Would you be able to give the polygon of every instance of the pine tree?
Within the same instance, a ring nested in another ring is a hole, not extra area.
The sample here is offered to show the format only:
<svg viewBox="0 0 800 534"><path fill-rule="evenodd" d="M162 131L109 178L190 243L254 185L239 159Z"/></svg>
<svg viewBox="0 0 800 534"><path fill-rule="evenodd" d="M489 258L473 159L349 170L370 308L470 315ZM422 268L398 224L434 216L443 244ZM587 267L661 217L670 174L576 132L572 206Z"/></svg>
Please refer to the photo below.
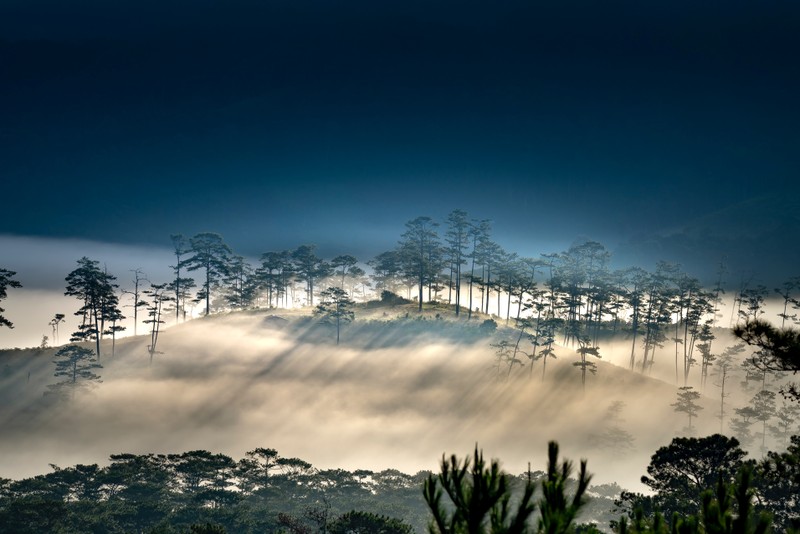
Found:
<svg viewBox="0 0 800 534"><path fill-rule="evenodd" d="M190 239L189 257L183 261L183 265L187 267L187 271L204 270L205 278L201 290L197 297L200 300L205 300L205 315L210 315L211 292L218 288L221 281L228 271L229 262L233 253L228 245L224 243L222 237L215 233L200 233Z"/></svg>
<svg viewBox="0 0 800 534"><path fill-rule="evenodd" d="M692 419L698 415L699 411L703 409L697 402L702 395L690 386L679 387L677 398L677 402L671 404L675 412L684 413L688 416L688 426L685 430L690 434L693 432Z"/></svg>
<svg viewBox="0 0 800 534"><path fill-rule="evenodd" d="M439 264L435 260L434 251L439 248L438 234L435 229L438 225L430 217L422 216L405 223L406 231L402 234L398 250L403 271L409 278L413 278L418 288L418 309L421 313L424 296L424 288L438 277L437 269Z"/></svg>
<svg viewBox="0 0 800 534"><path fill-rule="evenodd" d="M314 313L324 321L334 324L336 328L336 343L338 346L340 339L340 332L342 323L352 322L355 316L352 307L356 304L348 295L346 291L337 287L330 287L321 292L322 301L316 308Z"/></svg>
<svg viewBox="0 0 800 534"><path fill-rule="evenodd" d="M74 314L82 318L78 331L73 333L70 341L85 341L94 340L97 359L100 360L100 342L105 332L104 326L106 321L113 322L119 318L118 300L115 294L116 284L113 284L115 277L100 269L99 262L84 257L77 261L79 267L69 273L66 279L67 284L65 294L80 299L83 304Z"/></svg>
<svg viewBox="0 0 800 534"><path fill-rule="evenodd" d="M4 269L0 269L0 301L7 299L7 288L22 288L21 283L13 279L16 274L16 272ZM0 307L0 326L4 326L10 328L14 327L12 322L5 318L2 314L5 310Z"/></svg>
<svg viewBox="0 0 800 534"><path fill-rule="evenodd" d="M56 352L53 362L56 366L54 376L59 377L66 377L65 380L49 386L50 390L54 392L59 392L65 389L69 389L73 398L76 389L87 383L100 381L100 376L94 373L93 369L98 369L103 367L98 363L93 360L93 352L89 349L75 345L66 345Z"/></svg>
<svg viewBox="0 0 800 534"><path fill-rule="evenodd" d="M314 290L316 282L330 275L331 273L331 265L318 257L315 252L316 245L312 244L305 244L300 246L291 253L293 271L297 279L306 284L306 301L307 305L314 306Z"/></svg>

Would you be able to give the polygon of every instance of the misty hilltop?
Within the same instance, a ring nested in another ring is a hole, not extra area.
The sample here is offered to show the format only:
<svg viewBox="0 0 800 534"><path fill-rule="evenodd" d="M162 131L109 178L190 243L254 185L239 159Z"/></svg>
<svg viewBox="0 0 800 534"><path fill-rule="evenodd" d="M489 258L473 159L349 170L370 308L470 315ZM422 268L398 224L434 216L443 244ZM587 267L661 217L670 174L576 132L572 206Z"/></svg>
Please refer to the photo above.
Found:
<svg viewBox="0 0 800 534"><path fill-rule="evenodd" d="M677 389L672 384L613 365L615 351L628 355L609 341L583 389L576 351L558 345L544 375L541 361L531 368L509 364L497 355L498 342L515 337L516 331L483 319L468 322L442 318L436 307L421 315L408 314L415 305L358 310L361 317L344 329L340 346L334 346L334 331L300 312L242 312L209 316L164 330L154 362L149 363L146 335L118 340L114 357L107 351L98 370L103 382L78 393L71 403L42 395L52 378L53 349L1 352L0 361L4 369L0 390L4 430L0 443L7 478L40 472L48 463L65 464L89 462L123 451L138 453L203 448L237 456L256 447L273 446L322 466L381 469L389 466L411 472L432 467L444 451L468 451L476 441L503 456L510 470L522 472L528 461L540 462L546 441L559 438L573 457L591 455L600 481L618 480L634 486L651 450L678 434L686 422L668 406ZM598 441L611 427L630 437L621 449L598 447ZM607 411L618 402L614 415Z"/></svg>

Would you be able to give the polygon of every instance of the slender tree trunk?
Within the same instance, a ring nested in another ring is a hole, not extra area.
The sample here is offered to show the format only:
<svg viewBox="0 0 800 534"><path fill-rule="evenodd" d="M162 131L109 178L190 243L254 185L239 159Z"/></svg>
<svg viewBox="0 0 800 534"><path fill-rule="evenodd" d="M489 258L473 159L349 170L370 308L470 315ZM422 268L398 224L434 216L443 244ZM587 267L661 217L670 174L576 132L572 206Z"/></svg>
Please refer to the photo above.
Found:
<svg viewBox="0 0 800 534"><path fill-rule="evenodd" d="M460 314L461 273L461 258L460 253L457 255L456 274L455 286L456 312L457 318Z"/></svg>
<svg viewBox="0 0 800 534"><path fill-rule="evenodd" d="M206 265L206 280L205 284L206 294L206 307L205 314L207 317L210 313L210 269L209 265Z"/></svg>
<svg viewBox="0 0 800 534"><path fill-rule="evenodd" d="M724 434L723 433L724 409L725 385L727 370L726 368L723 368L722 373L721 391L720 414L720 434Z"/></svg>
<svg viewBox="0 0 800 534"><path fill-rule="evenodd" d="M451 262L451 264L448 285L448 305L452 304L453 283L454 275L454 267Z"/></svg>
<svg viewBox="0 0 800 534"><path fill-rule="evenodd" d="M94 311L94 320L96 332L95 334L96 340L97 361L100 362L100 335L98 315L98 311L96 308Z"/></svg>
<svg viewBox="0 0 800 534"><path fill-rule="evenodd" d="M473 286L474 282L475 262L475 255L476 241L474 238L473 243L473 252L471 260L471 269L469 281L469 298L468 319L471 319L473 306Z"/></svg>

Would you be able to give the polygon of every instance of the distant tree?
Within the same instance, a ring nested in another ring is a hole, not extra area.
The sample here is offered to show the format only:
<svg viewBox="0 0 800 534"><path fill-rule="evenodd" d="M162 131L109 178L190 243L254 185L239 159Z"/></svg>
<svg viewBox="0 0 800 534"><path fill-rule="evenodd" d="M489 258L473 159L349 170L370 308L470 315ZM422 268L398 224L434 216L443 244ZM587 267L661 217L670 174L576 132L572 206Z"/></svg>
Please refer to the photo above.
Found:
<svg viewBox="0 0 800 534"><path fill-rule="evenodd" d="M256 269L255 274L259 282L260 289L267 292L268 307L280 307L281 299L285 297L288 284L291 277L291 264L289 251L283 251L279 252L271 251L262 254L260 259L261 265Z"/></svg>
<svg viewBox="0 0 800 534"><path fill-rule="evenodd" d="M754 287L745 287L740 293L738 315L741 320L745 322L754 321L758 320L764 312L765 299L768 294L767 288L761 284ZM740 308L744 305L744 309Z"/></svg>
<svg viewBox="0 0 800 534"><path fill-rule="evenodd" d="M698 341L697 348L700 353L701 359L701 386L704 388L707 383L709 371L718 357L711 352L712 343L715 337L712 331L710 320L700 326L695 335L694 333L691 342ZM691 350L687 364L692 365L694 361L691 357ZM684 374L685 386L688 379L688 371Z"/></svg>
<svg viewBox="0 0 800 534"><path fill-rule="evenodd" d="M600 419L603 429L600 433L591 435L590 439L593 445L601 449L604 449L618 456L622 456L628 454L633 451L635 438L628 432L622 428L623 418L622 420L621 413L625 406L624 401L614 401L606 410L605 415Z"/></svg>
<svg viewBox="0 0 800 534"><path fill-rule="evenodd" d="M768 390L761 390L755 395L751 401L751 405L754 411L754 419L762 423L762 428L760 434L762 438L761 448L762 452L766 452L765 442L767 431L767 424L776 415L776 408L775 393Z"/></svg>
<svg viewBox="0 0 800 534"><path fill-rule="evenodd" d="M480 277L476 282L481 294L481 301L480 310L489 316L489 309L491 290L495 287L497 275L496 274L497 268L501 261L504 252L501 246L489 239L483 248L480 258L481 273Z"/></svg>
<svg viewBox="0 0 800 534"><path fill-rule="evenodd" d="M186 501L200 507L215 509L233 505L238 501L238 494L232 490L234 486L234 476L236 464L230 457L222 454L213 454L204 450L196 450L178 454L171 454L167 456L170 470L174 473L175 481L179 490Z"/></svg>
<svg viewBox="0 0 800 534"><path fill-rule="evenodd" d="M234 255L230 258L224 280L226 287L225 299L232 308L237 309L246 309L253 306L259 293L261 282L257 278L254 270L243 256Z"/></svg>
<svg viewBox="0 0 800 534"><path fill-rule="evenodd" d="M133 301L130 306L133 308L134 330L134 336L138 336L138 312L140 308L144 308L147 304L141 297L142 290L141 289L143 282L148 281L145 274L140 268L130 270L133 274L133 290L127 290L123 289L121 293L131 295Z"/></svg>
<svg viewBox="0 0 800 534"><path fill-rule="evenodd" d="M114 358L115 352L116 335L127 328L118 323L125 319L125 318L118 306L118 300L115 294L112 299L105 302L104 318L106 323L109 323L108 327L104 330L103 334L111 336L112 344L112 349L111 354Z"/></svg>
<svg viewBox="0 0 800 534"><path fill-rule="evenodd" d="M355 315L351 308L356 304L343 289L336 287L331 287L321 292L322 301L316 308L314 313L324 321L335 325L336 329L336 344L339 345L341 324L353 321Z"/></svg>
<svg viewBox="0 0 800 534"><path fill-rule="evenodd" d="M54 342L58 346L58 341L59 325L65 320L65 314L58 313L47 323L51 326Z"/></svg>
<svg viewBox="0 0 800 534"><path fill-rule="evenodd" d="M176 314L176 323L183 319L185 322L187 315L187 300L191 297L191 292L196 286L194 279L190 277L176 277L167 285L167 290L172 296L170 301L174 303L174 307Z"/></svg>
<svg viewBox="0 0 800 534"><path fill-rule="evenodd" d="M703 408L697 402L702 395L690 386L685 386L678 389L677 401L671 405L674 409L675 412L684 413L688 416L688 426L685 430L691 434L693 431L692 420Z"/></svg>
<svg viewBox="0 0 800 534"><path fill-rule="evenodd" d="M192 251L190 242L181 234L174 234L170 235L173 246L173 252L176 258L176 263L172 268L175 276L169 286L169 290L173 293L175 305L176 323L180 321L182 314L185 320L185 302L190 290L195 286L193 278L181 278L181 270L185 265L185 261L181 258Z"/></svg>
<svg viewBox="0 0 800 534"><path fill-rule="evenodd" d="M150 325L150 342L147 348L150 358L150 363L152 366L153 356L159 353L157 350L157 345L160 332L160 326L166 322L162 318L163 306L165 302L170 301L171 297L168 294L168 284L155 284L151 283L150 288L144 291L149 300L147 304L148 319L143 322Z"/></svg>
<svg viewBox="0 0 800 534"><path fill-rule="evenodd" d="M331 260L330 265L340 278L340 288L345 290L345 280L348 275L350 275L352 269L357 266L358 261L353 255L339 255Z"/></svg>
<svg viewBox="0 0 800 534"><path fill-rule="evenodd" d="M573 365L581 369L581 374L582 386L585 392L585 385L586 371L588 370L593 374L595 374L597 368L594 362L587 360L587 356L593 356L597 358L601 357L599 353L599 348L595 346L591 346L591 340L587 337L579 339L579 347L577 351L580 357L579 361L573 363Z"/></svg>
<svg viewBox="0 0 800 534"><path fill-rule="evenodd" d="M459 208L451 212L447 218L447 229L445 234L446 252L450 269L450 282L448 286L451 291L448 297L448 303L452 302L452 293L454 289L455 296L455 313L457 317L460 313L461 303L461 292L462 268L466 263L467 248L469 243L469 221L467 213Z"/></svg>
<svg viewBox="0 0 800 534"><path fill-rule="evenodd" d="M490 241L491 225L490 220L472 220L468 229L468 236L471 247L468 257L471 265L468 281L469 304L468 311L468 318L471 318L473 311L473 287L476 281L475 270L476 265L482 265L486 249Z"/></svg>
<svg viewBox="0 0 800 534"><path fill-rule="evenodd" d="M630 369L633 370L635 366L636 342L641 327L642 317L642 313L645 303L646 289L649 284L650 275L641 268L634 267L626 270L622 273L625 290L625 297L629 304L631 309L631 335L632 339L630 361Z"/></svg>
<svg viewBox="0 0 800 534"><path fill-rule="evenodd" d="M93 361L93 350L71 344L63 347L56 352L53 362L56 367L54 376L59 377L65 377L65 380L49 386L52 392L60 392L66 389L70 390L73 398L76 389L87 383L100 380L100 376L94 373L92 370L102 368L100 364Z"/></svg>
<svg viewBox="0 0 800 534"><path fill-rule="evenodd" d="M291 255L293 270L298 280L305 283L306 288L307 305L314 306L314 291L315 283L331 274L331 265L315 255L316 245L310 244L305 244L292 251Z"/></svg>
<svg viewBox="0 0 800 534"><path fill-rule="evenodd" d="M647 303L642 318L644 330L642 372L646 371L653 366L656 349L662 346L666 338L665 329L670 322L671 318L670 302L672 289L670 285L671 278L677 273L677 266L666 262L659 262L655 273L649 277L646 298Z"/></svg>
<svg viewBox="0 0 800 534"><path fill-rule="evenodd" d="M753 441L752 428L757 414L755 410L752 406L747 405L741 408L734 409L735 417L731 418L729 425L737 439L745 446L749 445Z"/></svg>
<svg viewBox="0 0 800 534"><path fill-rule="evenodd" d="M550 316L551 311L547 311L548 316L543 320L539 322L532 338L532 342L534 346L533 360L537 359L535 354L536 346L541 347L540 355L542 362L542 381L544 381L546 373L546 366L548 358L553 359L557 359L554 348L557 326L561 321Z"/></svg>
<svg viewBox="0 0 800 534"><path fill-rule="evenodd" d="M78 331L72 334L71 341L84 341L95 340L95 350L98 360L100 359L100 342L105 331L104 325L107 320L112 320L118 311L118 300L115 294L116 285L112 282L115 278L99 268L99 262L84 257L77 261L78 267L67 275L66 279L67 283L65 295L79 298L83 303L75 315L81 317L81 321Z"/></svg>
<svg viewBox="0 0 800 534"><path fill-rule="evenodd" d="M729 393L726 389L728 382L728 377L733 367L733 360L734 356L744 350L744 344L737 344L727 348L719 358L716 366L717 370L717 381L715 385L720 388L720 410L718 416L720 420L720 432L722 434L725 416L725 400Z"/></svg>
<svg viewBox="0 0 800 534"><path fill-rule="evenodd" d="M240 481L240 488L247 494L251 494L256 491L265 488L269 485L269 479L273 470L277 469L277 461L279 457L277 450L270 448L257 448L245 453L245 457L239 461L237 468L237 477Z"/></svg>
<svg viewBox="0 0 800 534"><path fill-rule="evenodd" d="M783 307L782 312L778 315L781 319L781 328L785 328L786 319L793 321L797 320L797 314L788 315L788 305L797 301L793 296L796 290L800 289L800 277L795 277L785 282L784 282L780 288L775 288L774 292L781 296L783 300Z"/></svg>
<svg viewBox="0 0 800 534"><path fill-rule="evenodd" d="M422 216L406 222L406 230L402 235L399 244L399 257L404 272L409 278L413 278L418 288L418 309L421 313L424 296L424 289L429 282L437 277L436 263L431 260L432 250L439 246L437 233L435 229L438 225L430 217Z"/></svg>
<svg viewBox="0 0 800 534"><path fill-rule="evenodd" d="M190 239L189 257L184 260L183 264L188 271L203 270L206 277L197 298L205 300L205 316L210 314L211 292L217 288L227 272L230 259L232 255L232 251L219 234L213 233L199 233Z"/></svg>
<svg viewBox="0 0 800 534"><path fill-rule="evenodd" d="M349 268L347 278L351 279L350 293L355 299L356 293L356 289L360 286L360 293L362 300L367 300L367 289L371 287L371 284L365 270L358 265Z"/></svg>
<svg viewBox="0 0 800 534"><path fill-rule="evenodd" d="M776 407L775 414L776 423L770 426L770 431L780 446L788 446L790 437L795 434L800 433L800 407L796 404L788 402L784 398L780 407Z"/></svg>
<svg viewBox="0 0 800 534"><path fill-rule="evenodd" d="M398 289L400 276L402 269L400 258L400 254L395 250L391 250L379 254L367 263L373 270L372 278L374 282L375 290L379 292L385 291L394 292Z"/></svg>
<svg viewBox="0 0 800 534"><path fill-rule="evenodd" d="M489 345L495 349L496 363L496 369L498 378L503 378L508 379L515 365L524 366L523 361L516 357L520 351L516 350L514 344L513 344L507 340L503 340ZM503 374L504 366L507 366L507 370Z"/></svg>
<svg viewBox="0 0 800 534"><path fill-rule="evenodd" d="M12 278L16 275L16 272L4 269L0 269L0 301L7 299L7 288L22 288L21 284ZM13 323L4 317L2 314L5 310L0 307L0 326L5 326L9 328L13 328Z"/></svg>

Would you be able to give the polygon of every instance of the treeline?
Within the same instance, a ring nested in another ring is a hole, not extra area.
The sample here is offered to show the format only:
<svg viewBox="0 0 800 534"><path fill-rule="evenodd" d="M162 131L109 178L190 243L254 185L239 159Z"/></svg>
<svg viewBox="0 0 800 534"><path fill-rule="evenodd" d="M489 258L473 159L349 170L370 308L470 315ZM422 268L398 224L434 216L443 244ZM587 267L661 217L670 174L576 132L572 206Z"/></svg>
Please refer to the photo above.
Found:
<svg viewBox="0 0 800 534"><path fill-rule="evenodd" d="M677 438L654 453L642 481L652 492L647 495L622 491L618 486L592 486L585 460L573 479L571 462L558 460L558 445L550 443L546 470L511 476L501 470L497 461L486 462L477 447L472 459L443 458L440 473L420 472L412 476L394 470L374 471L318 470L299 458L283 458L273 449L254 449L237 462L226 455L197 451L166 455L113 454L109 466L77 465L19 481L0 479L0 532L98 532L212 532L359 533L408 534L429 529L431 533L484 532L491 534L593 532L605 531L651 533L673 532L702 533L795 532L800 525L800 508L796 490L800 485L800 436L794 436L786 452L769 452L761 461L749 460L735 439L717 435L701 438Z"/></svg>
<svg viewBox="0 0 800 534"><path fill-rule="evenodd" d="M720 389L720 431L727 419L742 441L754 440L752 428L761 425L762 448L768 427L778 418L782 437L791 432L792 410L777 408L772 378L800 368L797 346L798 336L784 327L796 323L800 300L800 277L792 278L771 292L781 299L780 330L762 326L769 290L764 286L743 283L735 293L729 320L722 317L725 269L722 265L711 289L673 263L660 262L652 273L638 267L611 269L611 254L602 244L592 241L579 242L562 252L531 258L507 251L492 239L490 222L474 219L461 209L452 211L442 226L428 216L409 220L395 247L365 262L345 253L328 261L318 256L314 244L303 244L292 250L264 252L256 266L235 253L217 233L201 233L191 237L171 235L175 259L170 280L157 283L135 268L132 288L120 289L115 277L94 260L83 257L67 276L66 294L79 300L79 326L69 340L91 342L99 364L102 338L110 336L113 355L116 336L124 330L121 297L130 298L135 335L140 322L148 327L150 359L158 352L160 328L172 314L176 322L188 318L191 306L203 305L203 311L287 307L318 304L315 312L336 326L337 343L341 325L354 319L353 303L381 294L388 303L396 292L411 294L413 287L419 311L425 301L447 304L455 316L492 313L515 329L513 335L495 344L499 364L509 376L515 369L532 375L536 364L544 377L548 360L556 356L556 344L574 348L581 359L573 363L580 369L582 382L597 369L594 360L602 356L601 341L622 334L629 340L628 368L644 373L651 371L657 359L674 367L676 384L684 386L675 408L688 415L690 432L699 408L690 378L704 388L713 374ZM743 367L743 388L757 391L750 404L735 410L735 418L726 405L734 369ZM743 340L761 349L754 359L744 354L744 345L727 347L715 342L719 324L737 327ZM0 270L0 299L5 298L7 287L20 287L12 271ZM65 314L57 314L50 321L55 340ZM82 357L85 372L92 373L85 355L74 351L58 357ZM72 383L79 377L74 358L62 365L72 365ZM0 324L13 325L0 314Z"/></svg>
<svg viewBox="0 0 800 534"><path fill-rule="evenodd" d="M800 277L794 277L770 292L765 286L743 283L736 293L729 321L722 321L721 302L725 285L723 265L713 288L705 288L698 279L682 271L678 265L660 262L652 273L638 267L614 270L610 268L611 253L601 244L593 241L578 242L565 251L526 258L503 248L492 238L490 221L471 218L464 210L453 210L442 225L425 215L408 221L395 247L367 260L344 253L329 260L319 257L314 244L303 244L294 249L264 252L256 266L234 252L218 233L201 233L191 237L171 235L174 257L172 280L150 281L140 269L133 269L133 286L120 290L115 276L100 268L99 262L84 257L78 261L78 268L67 276L66 295L79 299L83 305L75 314L81 318L80 329L71 336L74 341L98 341L105 336L112 338L123 329L120 297L129 298L135 334L140 323L148 324L155 346L158 336L151 330L171 312L177 321L187 318L198 305L206 316L216 310L313 306L320 291L336 286L355 301L365 301L387 291L411 297L412 289L420 311L425 301L445 302L454 307L455 316L479 311L519 323L538 340L535 346L549 346L549 337L565 345L595 347L603 334L625 330L631 337L629 367L645 371L654 364L658 349L674 345L675 371L686 382L693 366L699 368L703 384L714 359L712 328L762 318L766 299L772 292L782 300L781 327L795 323L800 305ZM0 300L6 298L6 287L19 287L12 271L0 270ZM53 333L56 338L59 319L56 315ZM1 316L4 325L14 326Z"/></svg>
<svg viewBox="0 0 800 534"><path fill-rule="evenodd" d="M133 287L120 289L115 276L100 268L99 262L84 257L78 261L78 268L68 275L65 294L79 299L83 305L75 314L81 318L79 330L72 335L72 341L98 341L105 336L112 337L124 329L120 302L121 297L129 298L135 334L141 322L148 325L155 345L158 337L151 329L171 313L177 322L188 317L198 305L206 316L216 310L313 306L320 291L336 286L355 301L365 301L387 291L411 297L412 289L420 311L425 301L445 302L453 306L456 317L478 311L519 323L537 339L536 346L547 347L549 337L565 345L595 347L604 333L614 334L623 329L630 335L630 368L645 371L653 365L659 348L674 346L676 375L686 383L693 366L699 369L702 384L714 359L712 328L762 318L766 299L772 292L782 300L781 327L795 323L800 305L800 277L794 277L770 292L765 286L743 283L736 293L729 321L722 320L721 299L725 292L724 265L713 287L705 288L698 279L682 271L678 265L660 262L652 273L638 267L614 270L610 268L611 253L601 244L593 241L578 242L565 251L527 258L506 250L492 239L490 221L471 218L464 210L452 210L443 225L426 216L408 221L395 247L367 260L345 254L326 260L318 256L314 244L303 244L294 249L264 252L256 266L234 252L218 233L201 233L189 238L179 234L171 236L175 259L172 280L150 281L140 269L134 269ZM12 271L0 270L0 299L6 298L6 287L19 287ZM56 336L60 314L50 323ZM7 319L0 317L6 326L13 326Z"/></svg>
<svg viewBox="0 0 800 534"><path fill-rule="evenodd" d="M50 473L18 481L0 479L0 532L184 532L193 525L216 524L231 532L317 532L322 524L331 532L347 532L348 521L372 521L394 529L386 532L409 533L412 525L424 525L425 513L419 489L427 472L411 476L393 470L373 471L318 470L299 458L284 458L273 449L258 448L237 461L225 455L199 451L165 455L112 454L109 466L85 465L64 468L54 467Z"/></svg>

